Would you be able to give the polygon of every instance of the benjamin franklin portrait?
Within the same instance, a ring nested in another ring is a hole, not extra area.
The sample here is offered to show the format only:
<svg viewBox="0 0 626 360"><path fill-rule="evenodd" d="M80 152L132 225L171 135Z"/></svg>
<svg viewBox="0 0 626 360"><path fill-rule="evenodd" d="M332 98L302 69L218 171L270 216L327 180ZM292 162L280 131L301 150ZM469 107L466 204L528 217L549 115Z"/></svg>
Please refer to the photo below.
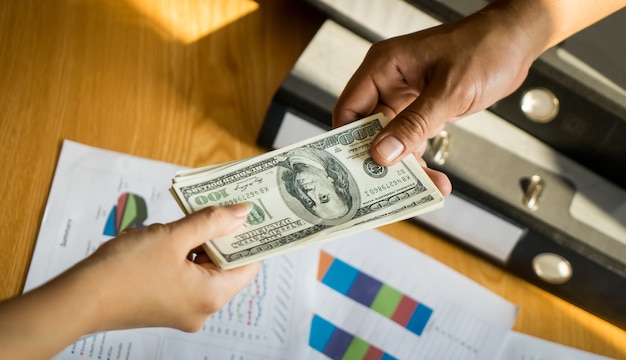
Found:
<svg viewBox="0 0 626 360"><path fill-rule="evenodd" d="M347 169L335 158L325 151L312 148L300 148L293 150L287 154L287 158L279 169L279 173L281 185L281 195L290 208L302 218L310 222L328 225L334 225L342 223L350 219L357 209L358 201L355 181Z"/></svg>

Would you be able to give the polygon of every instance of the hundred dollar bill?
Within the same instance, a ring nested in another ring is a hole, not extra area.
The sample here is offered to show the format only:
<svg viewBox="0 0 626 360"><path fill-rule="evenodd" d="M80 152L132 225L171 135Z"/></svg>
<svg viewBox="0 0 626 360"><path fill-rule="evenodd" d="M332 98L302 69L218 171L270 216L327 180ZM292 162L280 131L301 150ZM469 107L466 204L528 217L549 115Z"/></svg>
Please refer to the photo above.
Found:
<svg viewBox="0 0 626 360"><path fill-rule="evenodd" d="M315 242L324 241L412 217L443 205L443 197L414 157L410 156L390 167L383 167L374 162L370 155L370 143L390 120L380 113L296 144L255 157L188 171L178 174L173 180L171 192L185 213L189 214L212 205L221 206L251 201L254 205L244 226L232 235L211 240L205 244L205 250L214 263L224 269L236 267Z"/></svg>

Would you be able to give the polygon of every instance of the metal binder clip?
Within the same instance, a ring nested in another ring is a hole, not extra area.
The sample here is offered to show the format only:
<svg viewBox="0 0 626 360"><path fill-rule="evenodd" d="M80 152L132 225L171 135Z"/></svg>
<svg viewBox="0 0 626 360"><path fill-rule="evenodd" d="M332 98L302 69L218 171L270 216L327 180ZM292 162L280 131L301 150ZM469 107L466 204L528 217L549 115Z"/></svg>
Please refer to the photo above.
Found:
<svg viewBox="0 0 626 360"><path fill-rule="evenodd" d="M522 178L520 182L524 191L522 202L529 210L534 211L538 210L538 202L541 195L545 186L543 179L538 175L534 175L529 178Z"/></svg>
<svg viewBox="0 0 626 360"><path fill-rule="evenodd" d="M446 161L451 141L450 135L447 131L443 130L436 136L431 140L429 155L433 162L439 165L444 165Z"/></svg>
<svg viewBox="0 0 626 360"><path fill-rule="evenodd" d="M559 112L559 100L553 92L546 88L540 87L536 88L532 88L524 93L520 101L520 108L523 114L529 119L538 123L547 123L555 119Z"/></svg>
<svg viewBox="0 0 626 360"><path fill-rule="evenodd" d="M536 255L532 262L532 268L536 275L542 280L552 284L561 284L565 283L571 279L573 272L571 263L566 259L558 254L550 253L544 253Z"/></svg>

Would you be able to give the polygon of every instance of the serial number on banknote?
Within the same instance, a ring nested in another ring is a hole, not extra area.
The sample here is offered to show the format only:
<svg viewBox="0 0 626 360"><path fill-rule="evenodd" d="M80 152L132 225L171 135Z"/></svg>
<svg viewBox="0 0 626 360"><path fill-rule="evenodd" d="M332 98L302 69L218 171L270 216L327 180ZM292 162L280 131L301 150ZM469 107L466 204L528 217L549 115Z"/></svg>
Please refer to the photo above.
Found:
<svg viewBox="0 0 626 360"><path fill-rule="evenodd" d="M395 188L404 184L408 182L412 181L411 176L402 176L398 178L391 180L384 184L381 184L373 188L368 189L364 191L366 196L373 196L377 194L386 192L391 189Z"/></svg>
<svg viewBox="0 0 626 360"><path fill-rule="evenodd" d="M235 204L243 202L257 198L261 196L270 192L269 187L263 187L250 191L249 191L239 195L233 197L229 197L228 199L223 201L218 204L220 206L226 206Z"/></svg>

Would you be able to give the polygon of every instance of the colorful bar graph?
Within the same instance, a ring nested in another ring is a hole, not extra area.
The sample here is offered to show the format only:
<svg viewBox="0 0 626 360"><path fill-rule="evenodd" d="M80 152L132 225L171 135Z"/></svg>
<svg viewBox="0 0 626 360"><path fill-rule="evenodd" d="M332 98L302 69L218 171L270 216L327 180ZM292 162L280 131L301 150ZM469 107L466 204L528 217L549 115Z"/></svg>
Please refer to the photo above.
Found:
<svg viewBox="0 0 626 360"><path fill-rule="evenodd" d="M312 320L309 343L312 348L335 360L344 359L385 360L391 360L396 358L384 352L380 349L336 326L327 320L315 314Z"/></svg>
<svg viewBox="0 0 626 360"><path fill-rule="evenodd" d="M390 319L418 336L422 334L433 312L432 309L373 277L321 250L318 272L318 280L332 289Z"/></svg>

